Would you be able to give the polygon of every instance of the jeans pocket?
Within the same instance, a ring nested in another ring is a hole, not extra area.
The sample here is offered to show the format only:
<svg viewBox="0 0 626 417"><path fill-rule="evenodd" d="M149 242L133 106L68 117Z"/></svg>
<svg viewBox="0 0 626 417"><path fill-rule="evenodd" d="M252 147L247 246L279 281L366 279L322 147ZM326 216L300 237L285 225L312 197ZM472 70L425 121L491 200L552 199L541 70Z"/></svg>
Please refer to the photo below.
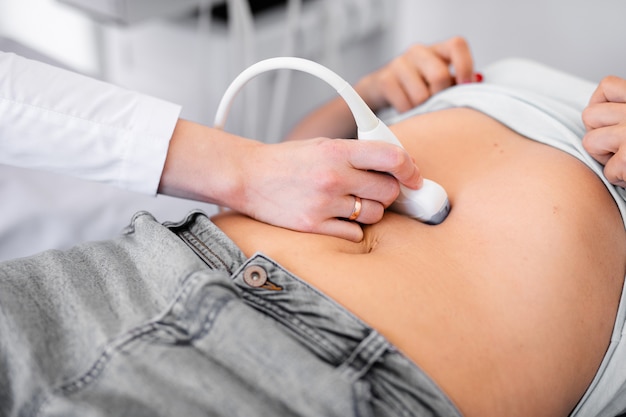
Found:
<svg viewBox="0 0 626 417"><path fill-rule="evenodd" d="M228 278L208 271L201 271L188 279L175 301L165 312L154 319L110 341L93 365L81 375L57 388L40 407L37 416L91 417L107 415L140 417L149 416L300 416L367 416L368 391L364 385L352 381L333 365L323 361L272 318L249 306L233 288Z"/></svg>

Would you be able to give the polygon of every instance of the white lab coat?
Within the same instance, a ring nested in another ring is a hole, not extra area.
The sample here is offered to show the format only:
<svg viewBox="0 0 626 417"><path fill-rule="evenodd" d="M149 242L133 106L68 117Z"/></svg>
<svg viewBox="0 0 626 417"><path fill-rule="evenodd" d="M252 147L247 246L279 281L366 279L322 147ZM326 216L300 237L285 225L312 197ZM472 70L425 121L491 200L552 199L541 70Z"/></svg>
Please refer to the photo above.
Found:
<svg viewBox="0 0 626 417"><path fill-rule="evenodd" d="M0 52L0 164L4 164L69 174L80 178L112 184L125 189L152 194L156 193L172 133L180 112L180 106L92 79L81 75L9 53Z"/></svg>
<svg viewBox="0 0 626 417"><path fill-rule="evenodd" d="M0 261L33 254L49 249L63 249L85 241L115 238L137 210L147 210L164 220L178 220L192 209L199 208L209 213L216 212L215 206L160 195L155 197L172 133L180 112L180 106L8 53L0 52Z"/></svg>

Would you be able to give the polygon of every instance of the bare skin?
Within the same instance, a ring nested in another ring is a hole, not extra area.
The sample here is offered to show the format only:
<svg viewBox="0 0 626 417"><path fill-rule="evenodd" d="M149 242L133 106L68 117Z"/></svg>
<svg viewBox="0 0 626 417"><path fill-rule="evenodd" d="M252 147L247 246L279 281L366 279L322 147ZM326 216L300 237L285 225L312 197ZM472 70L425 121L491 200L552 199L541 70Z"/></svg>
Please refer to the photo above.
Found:
<svg viewBox="0 0 626 417"><path fill-rule="evenodd" d="M486 116L470 109L453 109L412 118L392 127L425 176L445 186L453 207L448 219L439 226L431 226L388 212L378 224L363 226L364 238L358 243L321 235L296 232L262 223L233 212L213 219L249 256L260 250L346 307L387 337L437 382L465 416L566 416L574 408L597 371L609 341L626 270L626 235L617 207L601 181L582 163L562 152L520 136Z"/></svg>

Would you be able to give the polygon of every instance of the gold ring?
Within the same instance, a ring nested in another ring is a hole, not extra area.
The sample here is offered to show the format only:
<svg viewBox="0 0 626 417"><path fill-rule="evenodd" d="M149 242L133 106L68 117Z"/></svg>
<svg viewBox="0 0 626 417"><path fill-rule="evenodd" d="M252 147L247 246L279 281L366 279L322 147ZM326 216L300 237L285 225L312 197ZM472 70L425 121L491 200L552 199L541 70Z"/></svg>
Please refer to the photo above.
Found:
<svg viewBox="0 0 626 417"><path fill-rule="evenodd" d="M360 214L362 206L361 198L356 196L355 197L355 202L353 210L351 214L348 219L348 220L352 221L356 219L357 219Z"/></svg>

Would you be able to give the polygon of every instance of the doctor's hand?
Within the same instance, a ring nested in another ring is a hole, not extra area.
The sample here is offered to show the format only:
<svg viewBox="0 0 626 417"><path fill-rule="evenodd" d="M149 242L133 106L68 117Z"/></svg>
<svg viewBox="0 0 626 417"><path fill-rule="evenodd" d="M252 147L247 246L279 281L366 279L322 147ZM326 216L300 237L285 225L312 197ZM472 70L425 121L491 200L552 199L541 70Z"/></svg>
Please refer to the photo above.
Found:
<svg viewBox="0 0 626 417"><path fill-rule="evenodd" d="M626 188L626 80L615 76L610 76L603 79L593 94L587 107L583 112L583 121L587 129L587 133L583 139L583 146L594 158L605 166L604 174L611 183Z"/></svg>
<svg viewBox="0 0 626 417"><path fill-rule="evenodd" d="M403 54L394 59L384 67L366 76L355 85L356 90L370 107L375 111L391 106L398 112L405 112L427 100L432 95L453 85L479 81L483 78L474 72L472 55L469 46L463 37L454 37L449 40L431 45L414 44Z"/></svg>
<svg viewBox="0 0 626 417"><path fill-rule="evenodd" d="M409 154L399 147L381 142L362 141L320 138L285 142L278 144L257 146L254 150L256 155L250 158L251 163L244 167L244 190L241 211L261 221L291 229L334 236L358 242L363 238L362 224L372 224L381 220L385 210L399 195L399 181L412 189L422 186L422 179L418 169Z"/></svg>
<svg viewBox="0 0 626 417"><path fill-rule="evenodd" d="M293 230L323 234L360 242L363 237L362 224L372 224L381 220L385 208L395 200L399 193L399 182L414 190L422 186L422 177L411 156L400 147L381 142L317 138L273 144L265 144L191 122L180 120L172 136L159 187L159 193L213 203L232 209L264 222Z"/></svg>

